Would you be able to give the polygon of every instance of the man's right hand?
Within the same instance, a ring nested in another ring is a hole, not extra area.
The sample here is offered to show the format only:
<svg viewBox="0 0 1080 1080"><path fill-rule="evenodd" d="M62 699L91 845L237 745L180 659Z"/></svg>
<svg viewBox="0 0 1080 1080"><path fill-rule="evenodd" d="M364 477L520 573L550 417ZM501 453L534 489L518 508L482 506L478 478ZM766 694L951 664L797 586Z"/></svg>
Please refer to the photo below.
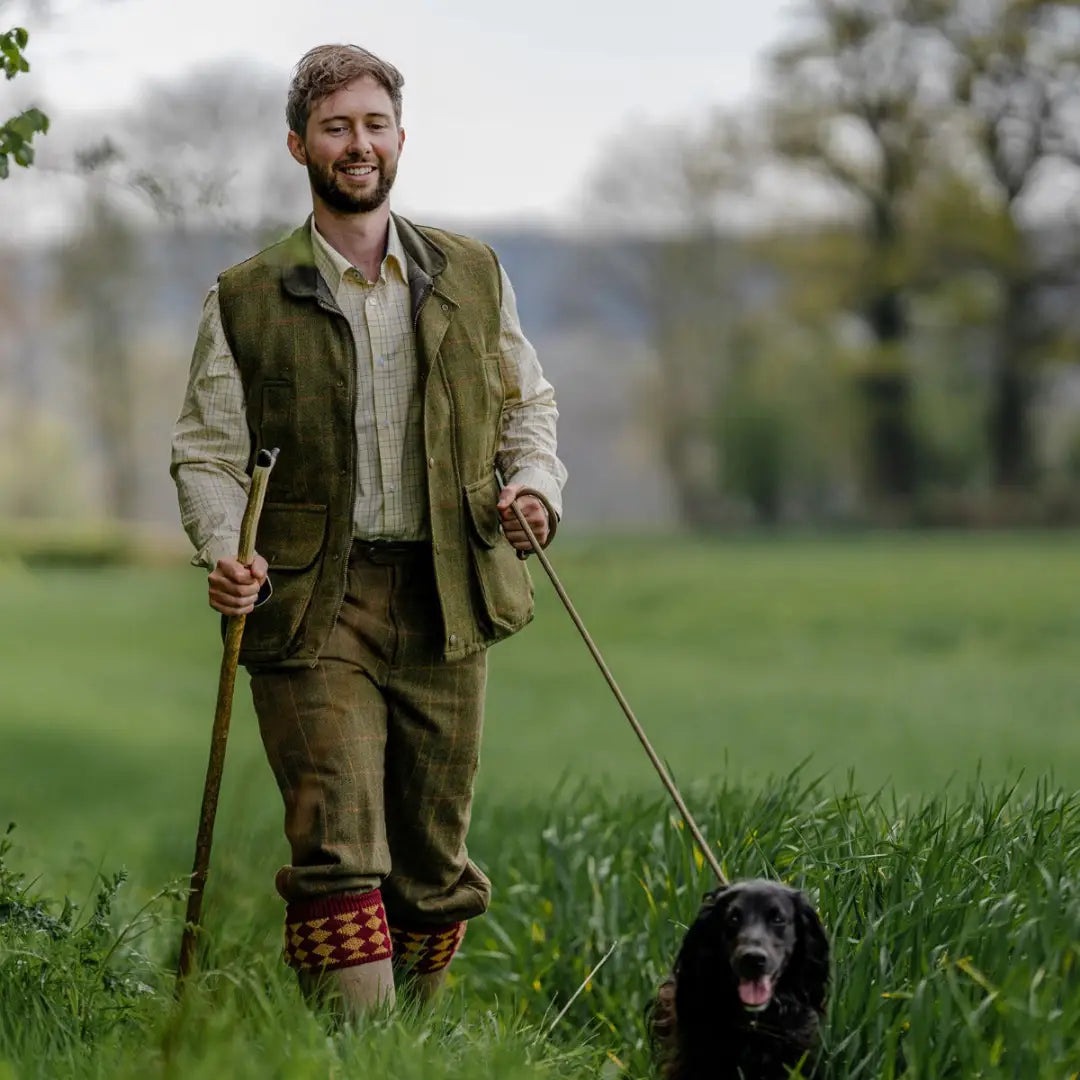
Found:
<svg viewBox="0 0 1080 1080"><path fill-rule="evenodd" d="M262 556L256 554L250 567L233 558L221 558L208 577L210 607L226 616L247 615L252 611L261 588L267 578L268 564Z"/></svg>

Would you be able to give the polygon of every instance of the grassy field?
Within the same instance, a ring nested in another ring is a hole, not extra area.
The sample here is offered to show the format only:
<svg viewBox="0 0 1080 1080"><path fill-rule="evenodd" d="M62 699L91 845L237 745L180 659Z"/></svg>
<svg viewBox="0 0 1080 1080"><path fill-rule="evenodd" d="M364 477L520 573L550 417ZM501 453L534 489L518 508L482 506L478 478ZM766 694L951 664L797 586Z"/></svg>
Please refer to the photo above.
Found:
<svg viewBox="0 0 1080 1080"><path fill-rule="evenodd" d="M176 900L158 898L108 957L109 979L99 962L138 907L189 870L220 646L196 570L42 571L0 567L5 626L0 732L0 822L16 821L7 877L0 873L0 1076L346 1076L366 1061L371 1076L646 1076L640 1014L707 882L670 815L642 751L538 566L536 623L492 653L487 735L471 848L498 888L490 915L470 931L448 1001L435 1017L395 1018L374 1030L328 1039L275 961L281 914L271 877L285 857L277 801L242 685L237 698L206 919L213 932L205 975L180 1025L168 1010L168 976L179 931ZM833 1077L1068 1077L1080 1068L1079 813L1071 793L1080 785L1080 728L1075 719L1076 658L1080 656L1080 536L1053 535L756 540L701 544L654 539L562 544L553 555L567 588L659 751L670 763L733 875L768 873L807 887L833 932L840 973L828 1028ZM35 894L80 900L71 930L27 937L4 911L23 910ZM129 871L109 919L89 924L97 871ZM610 960L551 1033L546 1030L588 970L614 945ZM40 952L52 975L25 985Z"/></svg>

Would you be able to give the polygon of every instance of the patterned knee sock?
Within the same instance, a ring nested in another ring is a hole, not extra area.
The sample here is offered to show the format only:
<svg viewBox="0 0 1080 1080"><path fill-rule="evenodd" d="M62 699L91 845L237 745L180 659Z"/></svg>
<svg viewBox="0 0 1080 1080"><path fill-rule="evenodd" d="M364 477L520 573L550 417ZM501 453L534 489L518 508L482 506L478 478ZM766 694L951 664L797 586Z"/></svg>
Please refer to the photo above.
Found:
<svg viewBox="0 0 1080 1080"><path fill-rule="evenodd" d="M345 894L289 904L286 911L285 956L287 963L298 969L337 969L388 959L392 956L392 942L380 893L377 889L365 894Z"/></svg>
<svg viewBox="0 0 1080 1080"><path fill-rule="evenodd" d="M412 974L422 975L440 971L448 965L458 948L465 933L466 923L462 921L439 926L409 929L396 926L390 928L393 945L395 967Z"/></svg>

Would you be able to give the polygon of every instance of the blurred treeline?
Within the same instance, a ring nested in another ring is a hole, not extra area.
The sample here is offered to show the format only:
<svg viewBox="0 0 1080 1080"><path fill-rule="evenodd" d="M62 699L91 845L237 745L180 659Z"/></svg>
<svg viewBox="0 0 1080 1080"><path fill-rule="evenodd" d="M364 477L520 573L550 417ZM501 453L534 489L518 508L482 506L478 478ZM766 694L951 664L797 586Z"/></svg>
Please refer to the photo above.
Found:
<svg viewBox="0 0 1080 1080"><path fill-rule="evenodd" d="M657 231L643 258L626 257L611 270L646 314L659 365L653 394L664 461L684 521L704 528L742 517L764 522L840 520L974 524L1061 521L1080 512L1080 318L1080 9L1043 0L813 0L801 7L790 37L771 57L765 94L739 111L719 111L676 128L654 125L629 129L599 176L600 207L610 225L649 222Z"/></svg>
<svg viewBox="0 0 1080 1080"><path fill-rule="evenodd" d="M174 490L168 474L170 432L179 411L202 301L219 271L247 256L302 219L309 208L305 175L284 166L284 76L251 66L220 64L193 70L176 82L156 85L122 111L102 116L80 116L65 126L63 102L51 107L52 131L38 145L34 168L0 186L0 197L19 180L24 213L54 210L45 237L0 246L0 520L7 521L0 545L43 547L48 558L54 536L59 550L121 546L137 524L152 542L182 543ZM20 522L58 523L59 529L18 529ZM71 533L70 522L96 522L94 527Z"/></svg>
<svg viewBox="0 0 1080 1080"><path fill-rule="evenodd" d="M633 524L673 524L705 530L752 524L1014 525L1072 523L1080 513L1080 8L1041 0L811 0L792 12L790 31L772 54L762 94L736 109L629 124L598 156L578 223L561 239L502 235L527 331L540 348L563 405L562 437L572 478L567 500L580 521ZM69 224L47 245L0 248L0 517L176 522L172 491L164 470L202 296L217 272L304 217L305 177L284 158L282 75L220 66L150 90L126 112L62 131L62 102L22 199L59 199Z"/></svg>

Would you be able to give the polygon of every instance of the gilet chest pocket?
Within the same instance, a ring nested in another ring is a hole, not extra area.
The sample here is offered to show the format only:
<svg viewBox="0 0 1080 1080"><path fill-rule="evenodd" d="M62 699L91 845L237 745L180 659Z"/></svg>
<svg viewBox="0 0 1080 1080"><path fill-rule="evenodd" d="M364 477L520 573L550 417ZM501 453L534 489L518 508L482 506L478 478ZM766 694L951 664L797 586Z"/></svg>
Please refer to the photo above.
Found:
<svg viewBox="0 0 1080 1080"><path fill-rule="evenodd" d="M261 432L263 445L270 445L269 436L279 436L295 425L295 416L296 408L294 387L291 381L284 380L264 381L262 388L261 415Z"/></svg>

